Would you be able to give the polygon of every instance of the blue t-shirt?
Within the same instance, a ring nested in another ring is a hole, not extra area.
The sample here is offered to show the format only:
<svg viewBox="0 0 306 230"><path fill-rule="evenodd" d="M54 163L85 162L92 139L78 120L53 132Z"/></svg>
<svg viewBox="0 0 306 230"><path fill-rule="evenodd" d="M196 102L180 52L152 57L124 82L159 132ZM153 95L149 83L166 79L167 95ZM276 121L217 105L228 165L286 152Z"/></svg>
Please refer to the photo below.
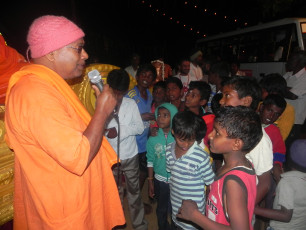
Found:
<svg viewBox="0 0 306 230"><path fill-rule="evenodd" d="M146 101L145 99L141 97L140 92L137 86L136 85L133 89L129 90L125 97L133 99L136 103L138 107L140 114L146 113L150 113L151 111L151 106L153 99L153 97L149 90L147 88L147 94L148 98ZM146 145L148 138L150 123L149 121L143 121L144 127L145 128L143 133L140 135L136 135L136 139L138 148L138 153L146 152Z"/></svg>

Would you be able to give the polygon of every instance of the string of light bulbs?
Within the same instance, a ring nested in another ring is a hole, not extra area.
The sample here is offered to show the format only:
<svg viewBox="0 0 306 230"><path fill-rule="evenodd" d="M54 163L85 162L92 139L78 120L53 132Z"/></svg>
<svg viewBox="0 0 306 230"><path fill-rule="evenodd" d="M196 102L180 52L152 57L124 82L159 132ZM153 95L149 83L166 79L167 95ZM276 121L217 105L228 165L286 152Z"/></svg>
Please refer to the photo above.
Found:
<svg viewBox="0 0 306 230"><path fill-rule="evenodd" d="M152 5L154 1L146 0L139 0L142 5L147 7L151 9L153 15L155 14L164 17L164 18L185 28L185 29L194 33L198 36L201 37L205 37L208 35L200 29L195 26L182 22L181 19L178 18L170 14L163 9L160 8ZM196 1L184 1L184 5L187 7L195 8L194 9L199 11L200 13L204 15L209 16L221 17L228 22L231 22L237 24L241 21L237 17L233 17L226 15L222 15L218 13L218 12L211 9L205 8L200 7L197 3ZM245 21L242 25L246 27L249 24Z"/></svg>

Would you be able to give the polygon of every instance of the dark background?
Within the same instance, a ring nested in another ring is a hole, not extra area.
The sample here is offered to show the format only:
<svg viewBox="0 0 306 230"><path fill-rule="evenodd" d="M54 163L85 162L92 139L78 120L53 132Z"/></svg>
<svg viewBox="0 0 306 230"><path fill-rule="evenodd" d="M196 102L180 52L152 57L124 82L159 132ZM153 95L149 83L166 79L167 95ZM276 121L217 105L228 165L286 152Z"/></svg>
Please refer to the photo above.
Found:
<svg viewBox="0 0 306 230"><path fill-rule="evenodd" d="M72 20L80 26L85 32L86 49L90 57L88 63L97 62L125 67L129 64L129 56L133 51L140 54L142 63L164 57L165 62L173 66L180 57L190 55L194 50L196 40L203 37L236 29L286 17L306 17L306 0L280 0L276 1L270 0L212 0L208 1L200 0L113 0L106 1L80 0L56 0L42 1L35 0L18 2L20 1L1 1L0 26L0 31L9 45L25 55L27 47L26 38L28 28L35 18L47 14L62 15Z"/></svg>

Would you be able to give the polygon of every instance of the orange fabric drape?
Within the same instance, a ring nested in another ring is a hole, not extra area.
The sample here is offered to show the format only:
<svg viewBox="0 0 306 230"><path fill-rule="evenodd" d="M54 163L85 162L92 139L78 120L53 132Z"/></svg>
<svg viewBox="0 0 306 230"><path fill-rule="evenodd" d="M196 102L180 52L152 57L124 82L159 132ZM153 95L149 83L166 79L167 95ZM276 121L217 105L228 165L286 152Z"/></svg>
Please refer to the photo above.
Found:
<svg viewBox="0 0 306 230"><path fill-rule="evenodd" d="M108 230L117 225L123 225L125 220L115 181L111 169L111 165L116 162L118 156L104 137L99 152L83 174L74 173L57 163L55 157L64 155L72 152L67 148L58 151L59 147L54 146L55 139L62 139L60 146L66 147L66 143L70 141L79 147L78 139L61 133L54 133L53 127L49 128L48 121L44 125L48 131L41 133L37 141L33 140L36 134L31 134L32 130L27 129L34 126L32 120L27 119L30 114L25 110L30 107L28 100L23 102L21 94L31 98L41 97L34 92L52 92L56 91L72 108L70 114L78 114L73 121L81 123L80 127L85 127L90 121L91 117L77 96L65 80L52 70L42 65L31 64L24 67L10 78L7 92L5 121L7 130L6 142L15 150L15 180L14 203L14 229L21 229L103 229ZM80 153L81 165L87 165L89 143L85 136L84 144L79 149L83 149ZM53 96L47 96L48 104L53 108L58 107L58 102L53 103ZM58 118L63 113L59 110L53 110ZM36 117L35 124L40 119L44 120L45 115ZM53 205L57 200L61 201L58 207ZM46 88L40 90L35 84ZM54 186L50 186L49 181L53 181ZM21 120L29 124L20 123ZM44 103L40 99L39 104ZM61 138L55 137L56 134ZM14 86L18 87L16 91ZM29 227L22 227L28 225Z"/></svg>
<svg viewBox="0 0 306 230"><path fill-rule="evenodd" d="M44 74L43 69L49 69L41 65L31 64L33 65L26 66L22 68L20 72L10 79L6 94L8 96L12 87L16 84L20 78L24 76L29 74L33 74L37 76L42 79L47 81L57 88L59 91L68 101L85 123L87 126L91 119L90 115L86 109L77 96L71 88L65 81L63 78L59 77L53 77L57 75L57 73L53 72L54 76L47 75L49 74ZM117 156L108 141L103 137L102 145L102 149L107 152L103 153L106 154L111 166L117 162Z"/></svg>
<svg viewBox="0 0 306 230"><path fill-rule="evenodd" d="M0 33L0 104L4 104L6 92L9 80L12 74L19 70L22 67L28 64L23 56L14 49L11 47L6 45L5 41L2 35Z"/></svg>

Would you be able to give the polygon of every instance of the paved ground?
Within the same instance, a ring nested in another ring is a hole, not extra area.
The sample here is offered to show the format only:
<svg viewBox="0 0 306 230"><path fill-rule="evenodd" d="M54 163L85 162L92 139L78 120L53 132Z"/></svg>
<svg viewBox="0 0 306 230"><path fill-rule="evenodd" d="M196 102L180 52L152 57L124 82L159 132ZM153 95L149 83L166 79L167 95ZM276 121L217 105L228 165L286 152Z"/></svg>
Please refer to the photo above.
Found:
<svg viewBox="0 0 306 230"><path fill-rule="evenodd" d="M148 230L157 230L158 228L157 224L157 220L155 212L156 208L156 202L151 204L148 195L148 185L146 180L142 192L142 197L144 202L146 203L150 203L152 206L152 212L148 215L145 216L145 218L148 222ZM124 229L127 230L133 230L130 219L128 209L128 205L126 197L124 200L124 211L126 219L127 225L128 226Z"/></svg>

